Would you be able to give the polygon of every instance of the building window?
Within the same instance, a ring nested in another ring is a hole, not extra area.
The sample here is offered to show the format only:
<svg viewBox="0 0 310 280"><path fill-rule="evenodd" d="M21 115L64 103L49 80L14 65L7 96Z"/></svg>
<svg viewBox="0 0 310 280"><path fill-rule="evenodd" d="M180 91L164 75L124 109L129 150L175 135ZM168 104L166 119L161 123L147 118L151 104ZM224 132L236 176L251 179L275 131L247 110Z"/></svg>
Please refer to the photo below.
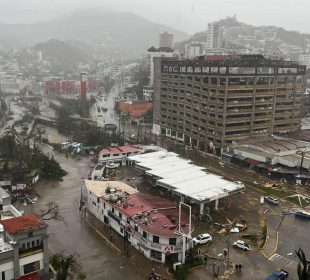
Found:
<svg viewBox="0 0 310 280"><path fill-rule="evenodd" d="M146 240L147 238L147 232L143 231L143 236Z"/></svg>
<svg viewBox="0 0 310 280"><path fill-rule="evenodd" d="M158 251L152 250L151 251L151 255L150 253L151 257L151 258L156 259L161 261L162 259L162 253Z"/></svg>
<svg viewBox="0 0 310 280"><path fill-rule="evenodd" d="M41 270L40 269L40 261L35 261L37 262L34 262L27 264L23 266L24 270L24 274L28 274L33 272Z"/></svg>
<svg viewBox="0 0 310 280"><path fill-rule="evenodd" d="M106 206L105 201L103 204L103 207L105 210Z"/></svg>
<svg viewBox="0 0 310 280"><path fill-rule="evenodd" d="M23 243L22 246L22 250L25 250L26 248L25 243Z"/></svg>
<svg viewBox="0 0 310 280"><path fill-rule="evenodd" d="M159 236L157 236L153 235L153 242L155 243L159 243Z"/></svg>
<svg viewBox="0 0 310 280"><path fill-rule="evenodd" d="M137 233L138 231L138 226L136 225L135 224L134 229Z"/></svg>
<svg viewBox="0 0 310 280"><path fill-rule="evenodd" d="M169 245L176 245L176 238L169 238Z"/></svg>
<svg viewBox="0 0 310 280"><path fill-rule="evenodd" d="M123 235L124 230L122 226L120 227L120 231Z"/></svg>
<svg viewBox="0 0 310 280"><path fill-rule="evenodd" d="M32 241L32 248L35 247L35 241Z"/></svg>
<svg viewBox="0 0 310 280"><path fill-rule="evenodd" d="M29 232L31 233L28 233L28 238L34 237L33 236L33 232Z"/></svg>
<svg viewBox="0 0 310 280"><path fill-rule="evenodd" d="M31 248L30 247L30 242L27 242L27 249Z"/></svg>
<svg viewBox="0 0 310 280"><path fill-rule="evenodd" d="M113 207L112 208L112 213L115 213L115 211Z"/></svg>
<svg viewBox="0 0 310 280"><path fill-rule="evenodd" d="M108 217L104 215L104 222L105 224L109 224L109 218Z"/></svg>
<svg viewBox="0 0 310 280"><path fill-rule="evenodd" d="M122 219L122 213L119 212L119 218Z"/></svg>
<svg viewBox="0 0 310 280"><path fill-rule="evenodd" d="M40 240L36 240L36 246L39 246L40 244Z"/></svg>

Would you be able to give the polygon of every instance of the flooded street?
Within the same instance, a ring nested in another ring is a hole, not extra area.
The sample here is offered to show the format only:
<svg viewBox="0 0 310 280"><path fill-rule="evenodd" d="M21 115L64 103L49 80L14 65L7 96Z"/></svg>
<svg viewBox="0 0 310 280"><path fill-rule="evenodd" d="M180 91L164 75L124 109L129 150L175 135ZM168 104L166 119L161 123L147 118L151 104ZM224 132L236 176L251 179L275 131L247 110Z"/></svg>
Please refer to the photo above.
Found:
<svg viewBox="0 0 310 280"><path fill-rule="evenodd" d="M34 211L38 213L45 208L46 204L51 201L58 202L60 209L60 214L64 217L65 223L53 221L47 221L49 228L49 246L51 253L62 252L66 254L75 253L79 256L79 260L83 266L83 270L87 275L87 279L111 279L115 280L132 279L145 279L145 273L151 269L150 261L146 266L142 265L141 267L135 263L135 257L128 260L123 256L118 254L106 245L100 236L88 225L81 219L79 211L80 188L83 183L83 179L87 174L89 169L88 166L89 161L86 157L79 161L65 157L61 154L53 151L49 146L44 145L42 148L45 153L53 153L54 157L68 173L62 182L51 182L41 181L35 187L41 198L34 204L33 208L29 207L26 211Z"/></svg>

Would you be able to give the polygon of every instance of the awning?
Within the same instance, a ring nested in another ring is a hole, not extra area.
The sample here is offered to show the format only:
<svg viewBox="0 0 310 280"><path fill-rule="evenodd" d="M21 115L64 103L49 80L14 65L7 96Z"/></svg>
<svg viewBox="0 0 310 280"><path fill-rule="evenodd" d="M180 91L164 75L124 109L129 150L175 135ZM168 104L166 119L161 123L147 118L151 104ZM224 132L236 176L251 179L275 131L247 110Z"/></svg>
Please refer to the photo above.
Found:
<svg viewBox="0 0 310 280"><path fill-rule="evenodd" d="M260 163L261 162L253 159L248 158L244 161L250 164L254 164L255 165Z"/></svg>
<svg viewBox="0 0 310 280"><path fill-rule="evenodd" d="M40 280L40 276L38 272L36 272L34 273L28 274L20 277L19 280Z"/></svg>

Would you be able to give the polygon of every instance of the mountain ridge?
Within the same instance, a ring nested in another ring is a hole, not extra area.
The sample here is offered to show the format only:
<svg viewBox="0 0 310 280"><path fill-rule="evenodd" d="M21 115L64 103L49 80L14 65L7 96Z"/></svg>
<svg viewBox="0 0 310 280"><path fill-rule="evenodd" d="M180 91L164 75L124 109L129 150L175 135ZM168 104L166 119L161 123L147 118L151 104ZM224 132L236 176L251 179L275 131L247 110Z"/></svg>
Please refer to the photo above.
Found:
<svg viewBox="0 0 310 280"><path fill-rule="evenodd" d="M12 45L17 44L24 46L29 46L53 39L64 41L72 40L73 41L84 41L96 48L100 48L109 55L119 56L123 56L127 57L131 55L137 56L145 53L146 49L152 45L157 45L159 33L166 31L173 34L176 42L190 37L185 33L163 25L151 22L138 15L126 12L94 11L89 10L87 11L77 11L66 16L63 16L56 19L38 23L20 24L0 24L0 41L10 41Z"/></svg>

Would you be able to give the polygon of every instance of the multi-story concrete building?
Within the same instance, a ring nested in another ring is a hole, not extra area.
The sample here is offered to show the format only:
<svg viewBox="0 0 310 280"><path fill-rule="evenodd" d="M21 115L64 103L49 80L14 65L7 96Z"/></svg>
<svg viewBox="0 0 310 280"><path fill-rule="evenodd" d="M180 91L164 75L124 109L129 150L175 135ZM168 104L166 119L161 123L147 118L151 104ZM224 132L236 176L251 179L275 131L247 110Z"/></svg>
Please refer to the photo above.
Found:
<svg viewBox="0 0 310 280"><path fill-rule="evenodd" d="M194 58L194 57L202 55L204 52L204 45L199 42L192 42L188 44L185 44L185 57L188 58Z"/></svg>
<svg viewBox="0 0 310 280"><path fill-rule="evenodd" d="M303 65L306 65L307 69L310 69L310 53L303 53L299 55L298 58L298 62Z"/></svg>
<svg viewBox="0 0 310 280"><path fill-rule="evenodd" d="M164 33L159 34L159 48L173 48L173 34L169 34L166 30Z"/></svg>
<svg viewBox="0 0 310 280"><path fill-rule="evenodd" d="M49 279L49 264L47 240L48 239L47 230L47 225L35 214L28 214L30 215L21 216L0 221L0 273L1 271L0 279L4 280L7 279L16 279L20 280L33 279Z"/></svg>
<svg viewBox="0 0 310 280"><path fill-rule="evenodd" d="M213 49L222 48L223 38L222 26L219 24L215 22L214 23L210 23L208 24L207 37L207 49Z"/></svg>
<svg viewBox="0 0 310 280"><path fill-rule="evenodd" d="M254 136L271 135L275 133L283 133L297 130L300 126L301 99L304 89L303 80L304 82L305 67L293 62L266 59L260 55L240 55L238 56L205 56L196 61L186 60L155 60L155 66L156 70L154 98L154 122L153 131L204 151L215 152L219 153L225 146L233 140Z"/></svg>
<svg viewBox="0 0 310 280"><path fill-rule="evenodd" d="M175 203L161 197L141 193L123 182L115 181L94 181L86 180L84 192L85 205L88 211L100 220L100 221L114 230L133 246L148 258L160 262L165 262L169 260L184 260L183 250L188 249L189 244L184 242L181 232L189 235L190 229L190 221L188 216L183 212L180 219L179 214L179 209Z"/></svg>

